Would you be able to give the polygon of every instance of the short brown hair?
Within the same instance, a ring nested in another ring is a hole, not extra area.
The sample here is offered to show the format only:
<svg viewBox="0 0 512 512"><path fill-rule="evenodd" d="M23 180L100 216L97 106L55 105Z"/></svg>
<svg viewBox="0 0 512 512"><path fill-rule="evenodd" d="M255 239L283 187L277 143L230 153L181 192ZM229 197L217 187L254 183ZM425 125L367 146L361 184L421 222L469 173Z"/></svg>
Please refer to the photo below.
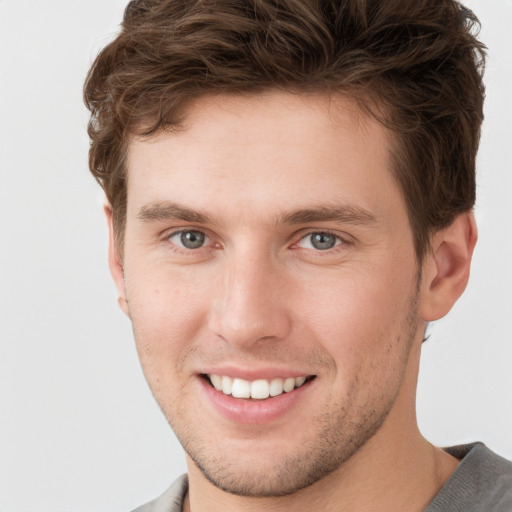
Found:
<svg viewBox="0 0 512 512"><path fill-rule="evenodd" d="M394 133L391 155L394 172L404 195L413 232L416 252L420 260L427 249L431 232L448 226L457 214L472 209L475 199L475 161L483 115L484 89L482 79L485 49L474 34L479 22L470 10L452 0L136 0L127 5L120 34L100 52L88 74L84 90L85 103L92 113L88 130L91 140L89 164L91 171L104 189L113 210L116 235L122 252L127 200L125 160L127 139L133 132L150 135L164 129L179 127L186 108L194 99L207 94L255 93L271 89L282 89L293 92L342 92L352 95L367 113L375 117Z"/></svg>

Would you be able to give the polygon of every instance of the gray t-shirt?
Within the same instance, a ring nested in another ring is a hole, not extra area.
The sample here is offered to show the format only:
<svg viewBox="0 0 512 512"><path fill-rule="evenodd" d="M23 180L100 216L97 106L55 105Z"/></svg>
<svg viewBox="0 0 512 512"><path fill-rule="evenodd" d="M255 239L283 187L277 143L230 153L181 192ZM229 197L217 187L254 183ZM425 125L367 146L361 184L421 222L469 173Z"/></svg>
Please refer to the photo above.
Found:
<svg viewBox="0 0 512 512"><path fill-rule="evenodd" d="M426 509L425 512L512 512L512 463L494 453L481 443L445 448L447 452L461 460L456 470ZM182 512L183 501L188 489L187 475L181 475L164 494L155 500L134 510L133 512Z"/></svg>

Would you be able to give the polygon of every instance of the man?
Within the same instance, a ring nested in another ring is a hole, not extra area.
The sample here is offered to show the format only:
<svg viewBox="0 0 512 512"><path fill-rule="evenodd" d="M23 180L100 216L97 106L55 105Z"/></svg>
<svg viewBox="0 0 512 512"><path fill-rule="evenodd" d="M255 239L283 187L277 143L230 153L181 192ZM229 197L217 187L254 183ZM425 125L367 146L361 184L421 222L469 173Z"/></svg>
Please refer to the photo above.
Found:
<svg viewBox="0 0 512 512"><path fill-rule="evenodd" d="M427 324L446 315L465 288L477 235L472 209L475 197L475 159L482 117L484 49L471 32L476 20L471 12L451 0L401 1L142 0L128 4L120 35L100 53L87 78L84 97L92 114L90 168L106 192L110 241L109 262L123 311L131 318L141 363L153 394L186 451L188 472L160 497L138 511L295 510L429 510L512 510L512 465L480 444L442 449L433 446L419 433L415 413L415 394L420 352Z"/></svg>

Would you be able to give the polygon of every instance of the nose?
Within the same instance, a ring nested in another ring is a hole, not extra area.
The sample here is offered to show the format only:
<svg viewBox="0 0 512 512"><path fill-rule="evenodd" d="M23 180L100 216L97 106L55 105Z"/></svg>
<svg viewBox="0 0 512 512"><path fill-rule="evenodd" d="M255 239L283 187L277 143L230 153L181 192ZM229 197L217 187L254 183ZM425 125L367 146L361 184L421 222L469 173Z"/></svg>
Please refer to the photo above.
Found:
<svg viewBox="0 0 512 512"><path fill-rule="evenodd" d="M286 338L291 330L291 320L287 305L287 289L283 272L279 270L278 265L273 265L269 258L261 257L245 258L241 257L235 260L226 261L224 270L220 279L221 284L218 291L210 312L210 329L215 335L231 345L248 348L263 341L276 341Z"/></svg>

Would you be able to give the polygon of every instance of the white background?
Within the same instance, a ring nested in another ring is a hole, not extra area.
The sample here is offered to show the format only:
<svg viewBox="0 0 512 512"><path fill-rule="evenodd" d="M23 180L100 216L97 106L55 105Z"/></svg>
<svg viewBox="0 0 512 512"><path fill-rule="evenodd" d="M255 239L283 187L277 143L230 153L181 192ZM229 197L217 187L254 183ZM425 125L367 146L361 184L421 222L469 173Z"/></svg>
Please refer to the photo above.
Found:
<svg viewBox="0 0 512 512"><path fill-rule="evenodd" d="M106 262L106 232L101 212L102 194L87 170L88 141L85 130L87 115L80 96L85 73L97 52L116 32L126 0L0 0L0 512L126 511L156 496L185 469L183 453L149 393L137 360L129 322L118 309ZM511 166L512 0L474 0L468 4L482 20L481 38L489 47L486 118L478 164L479 194L476 215L481 232L468 291L448 317L433 327L430 341L425 344L419 386L419 423L425 435L440 446L481 439L498 452L512 459L512 337L509 330L512 314L512 171Z"/></svg>

